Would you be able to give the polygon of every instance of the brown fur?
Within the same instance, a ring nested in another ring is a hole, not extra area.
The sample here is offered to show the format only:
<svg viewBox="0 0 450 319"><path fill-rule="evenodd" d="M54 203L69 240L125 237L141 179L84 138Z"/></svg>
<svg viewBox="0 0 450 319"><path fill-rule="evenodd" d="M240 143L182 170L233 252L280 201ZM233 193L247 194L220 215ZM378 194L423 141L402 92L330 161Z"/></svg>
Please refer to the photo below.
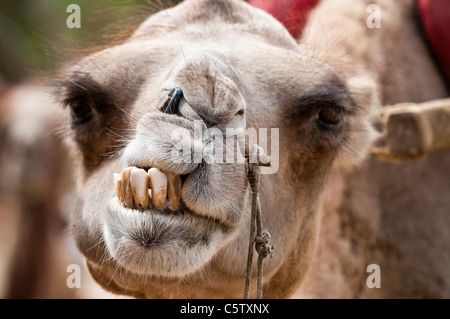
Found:
<svg viewBox="0 0 450 319"><path fill-rule="evenodd" d="M324 0L314 13L299 45L276 20L243 2L234 0L192 0L153 16L143 23L128 41L87 57L68 70L61 85L61 100L71 109L80 102L90 106L93 116L81 123L68 119L67 131L78 162L78 204L73 215L74 236L93 276L106 290L131 296L161 298L242 297L248 236L250 190L246 179L245 164L175 164L170 160L171 134L176 128L192 135L192 124L185 119L201 118L212 128L240 127L244 115L247 128L280 128L279 171L275 174L261 176L261 200L264 227L269 230L276 248L275 258L265 260L264 297L281 298L290 296L300 287L299 296L337 297L396 296L446 296L448 289L444 265L437 263L413 263L425 252L434 260L441 249L429 249L434 242L446 243L447 231L433 227L448 225L444 212L450 205L443 175L431 170L444 165L446 153L435 154L425 161L397 167L369 159L359 166L354 165L367 157L369 147L377 135L371 126L382 104L408 100L418 102L447 94L414 23L412 1L379 1L383 14L382 29L368 29L365 23L367 2ZM186 176L181 198L189 210L175 215L127 210L114 202L113 175L128 165L151 166ZM182 86L186 97L180 116L162 114L158 109L173 86ZM365 288L365 269L369 263L378 263L382 268L383 288L375 291ZM324 109L341 115L341 125L325 128L316 118ZM433 184L433 194L418 186L422 178ZM155 243L149 247L139 246L143 239ZM436 276L426 285L426 275ZM245 114L235 113L242 108Z"/></svg>

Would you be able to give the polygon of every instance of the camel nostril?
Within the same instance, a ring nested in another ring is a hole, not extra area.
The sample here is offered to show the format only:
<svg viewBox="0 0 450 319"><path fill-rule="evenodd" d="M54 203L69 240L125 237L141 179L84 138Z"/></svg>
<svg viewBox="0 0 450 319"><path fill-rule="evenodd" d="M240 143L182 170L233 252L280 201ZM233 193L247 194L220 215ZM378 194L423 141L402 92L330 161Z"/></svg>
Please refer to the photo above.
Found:
<svg viewBox="0 0 450 319"><path fill-rule="evenodd" d="M162 108L161 109L162 112L166 114L176 114L178 111L180 102L183 97L183 92L181 88L177 87L175 87L170 91L166 100Z"/></svg>

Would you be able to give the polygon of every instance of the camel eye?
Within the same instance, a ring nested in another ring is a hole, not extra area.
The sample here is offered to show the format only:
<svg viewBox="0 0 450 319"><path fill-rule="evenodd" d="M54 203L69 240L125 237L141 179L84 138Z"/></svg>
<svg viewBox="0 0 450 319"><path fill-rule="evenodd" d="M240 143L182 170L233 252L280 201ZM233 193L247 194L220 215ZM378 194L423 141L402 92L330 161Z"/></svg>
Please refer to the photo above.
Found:
<svg viewBox="0 0 450 319"><path fill-rule="evenodd" d="M93 116L92 110L90 106L86 103L78 103L78 102L70 105L72 119L77 122L81 122L87 120Z"/></svg>
<svg viewBox="0 0 450 319"><path fill-rule="evenodd" d="M341 121L341 112L339 112L336 108L330 107L325 107L321 109L317 115L317 121L321 124L329 127L333 127L339 125Z"/></svg>

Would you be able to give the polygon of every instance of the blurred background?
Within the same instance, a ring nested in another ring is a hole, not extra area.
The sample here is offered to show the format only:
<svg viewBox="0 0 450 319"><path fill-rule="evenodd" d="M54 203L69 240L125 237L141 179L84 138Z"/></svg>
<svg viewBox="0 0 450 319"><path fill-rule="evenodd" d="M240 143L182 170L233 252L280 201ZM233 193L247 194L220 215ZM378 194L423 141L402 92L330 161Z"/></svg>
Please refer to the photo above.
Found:
<svg viewBox="0 0 450 319"><path fill-rule="evenodd" d="M103 291L85 271L84 262L73 241L69 227L69 218L73 200L73 182L70 161L61 139L60 125L64 118L61 107L52 103L51 84L66 65L91 52L124 39L149 15L159 10L176 4L177 0L95 0L1 0L0 5L0 298L100 298L117 297ZM77 4L81 10L81 28L69 29L65 21L73 12L66 11L69 4ZM81 270L77 279L75 273L71 265L79 265ZM80 288L68 288L76 284L80 279Z"/></svg>
<svg viewBox="0 0 450 319"><path fill-rule="evenodd" d="M112 38L125 29L131 29L160 7L165 7L167 1L133 0L98 0L94 1L84 0L37 0L1 0L0 5L0 79L9 83L19 83L30 76L34 76L44 71L54 70L69 59L73 59L73 53L82 51L93 46L108 44ZM67 13L65 9L71 4L76 4L80 6L81 12L81 28L67 28L66 21L71 13Z"/></svg>

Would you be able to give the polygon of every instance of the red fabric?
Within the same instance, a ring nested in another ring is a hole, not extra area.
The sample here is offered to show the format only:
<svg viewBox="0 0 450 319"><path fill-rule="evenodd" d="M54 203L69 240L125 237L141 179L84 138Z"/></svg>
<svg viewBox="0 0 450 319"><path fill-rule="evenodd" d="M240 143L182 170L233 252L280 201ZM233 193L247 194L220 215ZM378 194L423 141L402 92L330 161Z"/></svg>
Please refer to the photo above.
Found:
<svg viewBox="0 0 450 319"><path fill-rule="evenodd" d="M449 82L450 80L450 0L418 0L418 6L424 29L426 34L439 62L445 73Z"/></svg>
<svg viewBox="0 0 450 319"><path fill-rule="evenodd" d="M450 83L450 0L417 0L423 27L431 45L447 78ZM317 5L320 0L247 0L250 4L271 14L284 25L294 38L298 38L300 36L308 18L308 13Z"/></svg>
<svg viewBox="0 0 450 319"><path fill-rule="evenodd" d="M295 39L299 37L306 23L309 11L316 6L319 0L249 0L248 2L254 6L268 12L281 22Z"/></svg>

